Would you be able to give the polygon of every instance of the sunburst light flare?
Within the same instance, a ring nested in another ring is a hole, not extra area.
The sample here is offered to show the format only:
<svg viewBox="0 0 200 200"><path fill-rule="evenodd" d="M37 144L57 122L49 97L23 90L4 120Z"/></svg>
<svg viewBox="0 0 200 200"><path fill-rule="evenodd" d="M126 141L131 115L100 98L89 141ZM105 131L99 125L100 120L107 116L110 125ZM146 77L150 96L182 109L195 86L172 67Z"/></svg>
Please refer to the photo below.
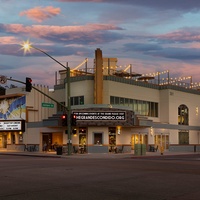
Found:
<svg viewBox="0 0 200 200"><path fill-rule="evenodd" d="M29 40L26 41L23 41L23 43L19 45L23 46L21 47L23 48L20 48L24 50L24 54L26 54L28 51L29 53L32 47L32 42L31 44Z"/></svg>

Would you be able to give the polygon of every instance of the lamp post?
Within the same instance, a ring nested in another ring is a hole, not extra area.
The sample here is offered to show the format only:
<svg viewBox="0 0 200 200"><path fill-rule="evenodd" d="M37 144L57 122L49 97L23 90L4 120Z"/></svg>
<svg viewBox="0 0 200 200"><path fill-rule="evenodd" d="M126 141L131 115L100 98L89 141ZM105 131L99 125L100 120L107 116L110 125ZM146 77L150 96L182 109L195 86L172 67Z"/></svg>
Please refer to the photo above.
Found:
<svg viewBox="0 0 200 200"><path fill-rule="evenodd" d="M32 48L44 54L53 60L64 68L66 69L67 73L67 104L68 102L67 111L67 126L68 142L68 155L71 155L72 151L71 144L72 143L71 138L71 110L70 93L70 69L67 63L67 66L65 66L57 60L50 55L44 51L34 46L28 41L25 42L21 45L25 52L30 50Z"/></svg>

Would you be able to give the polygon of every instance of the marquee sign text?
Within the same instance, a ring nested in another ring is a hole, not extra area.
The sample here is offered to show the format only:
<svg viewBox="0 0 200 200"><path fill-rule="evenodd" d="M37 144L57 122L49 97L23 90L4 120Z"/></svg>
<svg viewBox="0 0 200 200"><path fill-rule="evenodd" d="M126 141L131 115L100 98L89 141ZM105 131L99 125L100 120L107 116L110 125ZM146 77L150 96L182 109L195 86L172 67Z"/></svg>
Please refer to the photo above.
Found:
<svg viewBox="0 0 200 200"><path fill-rule="evenodd" d="M99 121L105 120L112 121L116 120L114 121L119 121L126 120L126 112L74 112L75 116L76 114L76 119L79 120L101 120Z"/></svg>
<svg viewBox="0 0 200 200"><path fill-rule="evenodd" d="M24 131L25 127L25 123L22 122L24 122L23 120L15 121L9 121L5 120L7 121L0 121L0 130L7 131Z"/></svg>

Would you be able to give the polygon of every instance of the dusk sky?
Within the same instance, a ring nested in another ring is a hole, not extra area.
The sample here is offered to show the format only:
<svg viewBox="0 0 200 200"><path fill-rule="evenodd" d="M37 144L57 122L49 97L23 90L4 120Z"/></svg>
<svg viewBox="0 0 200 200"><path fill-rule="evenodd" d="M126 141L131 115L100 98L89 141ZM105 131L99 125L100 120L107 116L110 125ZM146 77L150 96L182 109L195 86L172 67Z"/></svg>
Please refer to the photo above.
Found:
<svg viewBox="0 0 200 200"><path fill-rule="evenodd" d="M21 81L25 81L25 77L31 77L34 84L48 85L51 89L55 82L55 71L64 70L61 66L40 52L33 50L25 54L19 45L28 40L36 47L43 50L52 56L64 65L68 62L69 67L72 69L78 65L86 58L88 58L88 67L92 68L96 49L99 48L103 51L103 57L118 58L118 65L125 69L130 64L132 64L132 71L137 73L146 74L155 72L169 70L171 77L183 77L192 76L193 82L200 82L200 27L199 23L200 15L200 0L91 0L0 0L1 5L0 10L0 63L1 75L14 78ZM6 85L16 84L10 81Z"/></svg>

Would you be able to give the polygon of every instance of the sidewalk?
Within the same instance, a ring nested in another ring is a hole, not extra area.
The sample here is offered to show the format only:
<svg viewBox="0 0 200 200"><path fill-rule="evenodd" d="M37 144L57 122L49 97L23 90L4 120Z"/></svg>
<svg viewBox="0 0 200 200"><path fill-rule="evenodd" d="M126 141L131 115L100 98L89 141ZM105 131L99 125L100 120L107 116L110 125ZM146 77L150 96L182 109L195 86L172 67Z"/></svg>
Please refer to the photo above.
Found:
<svg viewBox="0 0 200 200"><path fill-rule="evenodd" d="M61 158L140 158L155 157L159 156L162 157L180 155L199 155L200 157L200 152L173 152L165 151L162 156L161 154L158 150L158 152L146 152L146 154L144 155L134 155L134 153L88 153L80 154L78 153L69 155L65 153L61 155L57 155L57 153L55 152L30 152L24 151L26 152L21 151L17 151L4 149L0 149L0 155L7 155L26 156L42 157Z"/></svg>

